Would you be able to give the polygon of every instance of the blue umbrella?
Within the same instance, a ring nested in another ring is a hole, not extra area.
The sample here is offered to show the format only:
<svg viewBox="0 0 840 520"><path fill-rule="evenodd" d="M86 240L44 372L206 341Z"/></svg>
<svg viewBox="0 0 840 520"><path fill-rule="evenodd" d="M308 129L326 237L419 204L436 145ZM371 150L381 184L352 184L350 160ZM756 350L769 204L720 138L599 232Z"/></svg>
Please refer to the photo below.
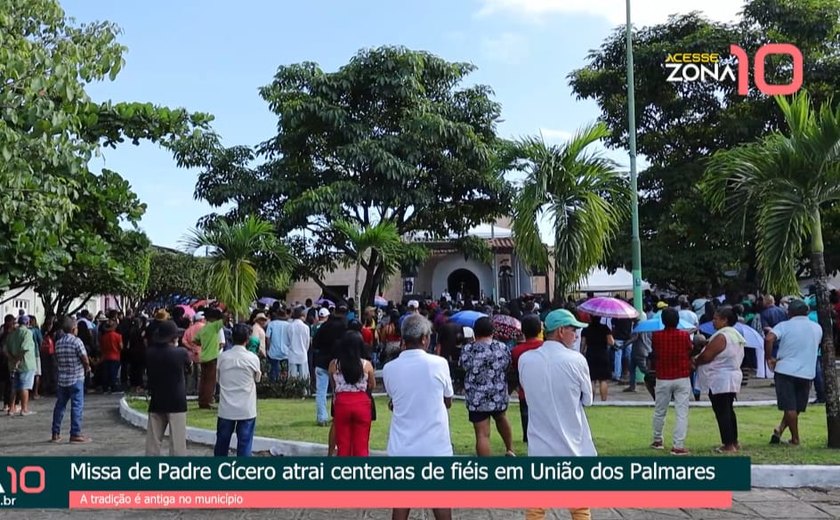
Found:
<svg viewBox="0 0 840 520"><path fill-rule="evenodd" d="M764 339L756 330L749 326L742 323L736 323L734 327L746 340L746 346L755 349L764 349ZM699 331L705 335L710 336L716 332L716 331L712 322L707 322L699 326Z"/></svg>
<svg viewBox="0 0 840 520"><path fill-rule="evenodd" d="M476 311L466 310L468 311L461 311L455 314L449 318L449 322L450 321L462 326L473 327L475 322L480 318L488 316L486 314Z"/></svg>
<svg viewBox="0 0 840 520"><path fill-rule="evenodd" d="M664 325L661 320L661 314L650 319L640 322L633 330L634 333L646 333L664 330ZM681 318L677 329L684 330L691 330L695 328L693 324Z"/></svg>

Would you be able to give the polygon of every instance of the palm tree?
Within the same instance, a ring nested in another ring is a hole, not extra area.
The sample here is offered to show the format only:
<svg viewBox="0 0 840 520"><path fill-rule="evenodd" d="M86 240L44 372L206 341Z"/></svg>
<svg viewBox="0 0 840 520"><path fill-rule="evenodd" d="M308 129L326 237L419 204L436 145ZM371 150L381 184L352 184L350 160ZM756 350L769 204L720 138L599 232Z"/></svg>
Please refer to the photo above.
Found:
<svg viewBox="0 0 840 520"><path fill-rule="evenodd" d="M776 131L756 142L716 153L708 166L702 186L704 193L716 209L743 213L755 211L756 227L757 261L765 287L770 293L799 294L795 268L809 239L810 269L815 281L819 323L823 331L821 346L826 393L826 409L829 447L840 448L840 413L826 275L822 228L822 212L840 199L840 108L827 103L813 110L808 94L803 92L791 99L776 97L787 127L784 132Z"/></svg>
<svg viewBox="0 0 840 520"><path fill-rule="evenodd" d="M273 227L270 223L253 216L248 216L244 220L232 223L222 220L216 221L203 230L192 230L182 243L188 252L193 253L200 248L207 247L209 251L209 287L218 299L234 312L236 319L248 315L251 303L256 299L258 284L261 280L269 285L286 284L294 261L287 249L277 240Z"/></svg>
<svg viewBox="0 0 840 520"><path fill-rule="evenodd" d="M542 138L526 138L516 144L518 158L525 161L524 168L527 176L514 204L513 227L516 251L527 264L547 270L552 256L554 265L554 281L555 300L559 300L594 267L603 260L613 237L625 221L628 213L630 195L628 183L615 164L600 152L587 150L590 145L610 135L606 125L599 123L583 128L563 145L547 145ZM555 241L553 251L545 246L541 239L538 224L546 216L552 221Z"/></svg>
<svg viewBox="0 0 840 520"><path fill-rule="evenodd" d="M375 287L366 284L364 291L360 292L360 273L362 266L367 270L371 270L370 259L374 255L384 260L386 271L384 279L398 271L402 252L408 245L402 241L396 225L388 221L382 221L372 226L361 226L345 221L335 221L334 227L346 240L346 248L347 254L345 264L355 264L355 290L354 295L357 299L360 307L373 303Z"/></svg>

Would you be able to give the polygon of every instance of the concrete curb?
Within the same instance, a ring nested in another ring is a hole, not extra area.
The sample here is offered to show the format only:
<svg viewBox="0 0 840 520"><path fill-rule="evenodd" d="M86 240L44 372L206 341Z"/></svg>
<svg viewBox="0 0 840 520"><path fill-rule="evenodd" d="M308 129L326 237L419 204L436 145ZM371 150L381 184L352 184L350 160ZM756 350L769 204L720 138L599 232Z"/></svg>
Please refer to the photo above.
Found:
<svg viewBox="0 0 840 520"><path fill-rule="evenodd" d="M840 466L800 465L759 465L753 464L751 468L752 488L840 488ZM322 444L284 440L262 437L254 437L253 452L268 452L274 456L326 456L328 447ZM128 404L126 398L121 398L120 403L120 415L125 421L134 426L143 429L147 428L148 419L147 415L133 409ZM215 446L215 432L193 427L187 427L186 436L188 441L209 446ZM387 456L386 451L371 451L370 456ZM236 442L234 433L232 445Z"/></svg>
<svg viewBox="0 0 840 520"><path fill-rule="evenodd" d="M254 436L252 451L257 452L267 452L275 456L327 456L327 446L323 444L285 440ZM148 415L138 411L130 407L125 397L120 400L120 414L123 419L133 426L146 430L148 423ZM214 447L216 440L216 432L200 428L186 427L186 439L191 442ZM371 451L371 456L386 456L384 451ZM231 445L236 446L236 434L234 433L231 440ZM324 436L327 437L328 429L324 428Z"/></svg>
<svg viewBox="0 0 840 520"><path fill-rule="evenodd" d="M751 470L751 483L753 488L840 488L840 466L800 465L757 465L753 464Z"/></svg>

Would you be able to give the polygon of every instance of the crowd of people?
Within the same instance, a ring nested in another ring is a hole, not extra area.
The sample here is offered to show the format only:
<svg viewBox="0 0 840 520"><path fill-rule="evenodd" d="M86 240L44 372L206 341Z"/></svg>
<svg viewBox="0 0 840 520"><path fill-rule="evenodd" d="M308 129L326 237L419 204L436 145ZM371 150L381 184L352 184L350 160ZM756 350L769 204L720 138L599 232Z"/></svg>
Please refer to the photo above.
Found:
<svg viewBox="0 0 840 520"><path fill-rule="evenodd" d="M708 394L719 427L722 453L740 450L734 402L745 380L743 370L760 365L773 375L782 422L772 430L771 443L781 443L784 433L790 430L790 444L799 444L798 414L806 410L812 380L819 386L819 348L823 330L814 322L813 302L784 298L778 307L773 296L721 299L697 297L658 298L648 294L645 319L661 320L661 331L635 332L638 320L602 318L582 311L573 300L550 305L528 295L510 302L416 301L357 310L352 299L337 306L331 302L258 305L247 319L237 320L216 306L190 313L183 306L156 310L150 319L142 314L127 317L116 311L49 319L40 328L32 315L6 316L0 342L4 358L3 393L6 414L32 415L28 399L55 393L51 440L61 442L61 426L67 405L71 404L70 443L90 442L81 430L85 392L130 390L150 397L146 453L159 456L165 431L169 428L171 455L186 455L187 394L197 393L199 408L217 410L216 456L229 455L232 435L237 433L236 455L250 456L257 417L257 383L302 380L305 394L315 393L314 422L328 428L329 455L368 456L371 424L376 418L377 368L392 411L387 451L392 456L452 456L448 411L454 395L461 392L474 430L476 455L491 456L491 423L502 439L506 456L515 456L512 428L506 414L512 392L518 395L523 438L533 456L589 456L597 454L583 407L591 404L594 394L607 401L609 380L627 383L626 391L635 392L638 370L654 401L651 448L664 449L664 421L672 400L676 417L670 453L685 455L690 398ZM764 338L763 349L746 348L742 326L751 327ZM469 326L456 318L464 310L478 311ZM572 517L587 518L588 512L580 509ZM528 517L537 519L545 513L535 510Z"/></svg>

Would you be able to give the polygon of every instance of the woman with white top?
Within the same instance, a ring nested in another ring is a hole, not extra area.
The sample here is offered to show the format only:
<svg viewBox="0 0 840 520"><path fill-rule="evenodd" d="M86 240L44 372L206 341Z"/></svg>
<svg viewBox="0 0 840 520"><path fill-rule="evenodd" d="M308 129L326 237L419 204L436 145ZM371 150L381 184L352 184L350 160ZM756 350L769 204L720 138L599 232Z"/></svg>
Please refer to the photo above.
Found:
<svg viewBox="0 0 840 520"><path fill-rule="evenodd" d="M697 373L701 392L707 391L718 423L722 445L715 451L733 453L739 450L737 423L733 402L741 386L742 378L741 366L744 356L745 338L733 327L737 322L737 316L729 305L716 309L712 320L716 331L702 351L693 360Z"/></svg>
<svg viewBox="0 0 840 520"><path fill-rule="evenodd" d="M375 385L375 375L373 365L362 357L365 345L360 332L348 331L336 347L337 358L332 360L329 366L329 373L334 382L334 416L335 438L338 456L369 456L369 440L372 417L372 406L370 393Z"/></svg>

